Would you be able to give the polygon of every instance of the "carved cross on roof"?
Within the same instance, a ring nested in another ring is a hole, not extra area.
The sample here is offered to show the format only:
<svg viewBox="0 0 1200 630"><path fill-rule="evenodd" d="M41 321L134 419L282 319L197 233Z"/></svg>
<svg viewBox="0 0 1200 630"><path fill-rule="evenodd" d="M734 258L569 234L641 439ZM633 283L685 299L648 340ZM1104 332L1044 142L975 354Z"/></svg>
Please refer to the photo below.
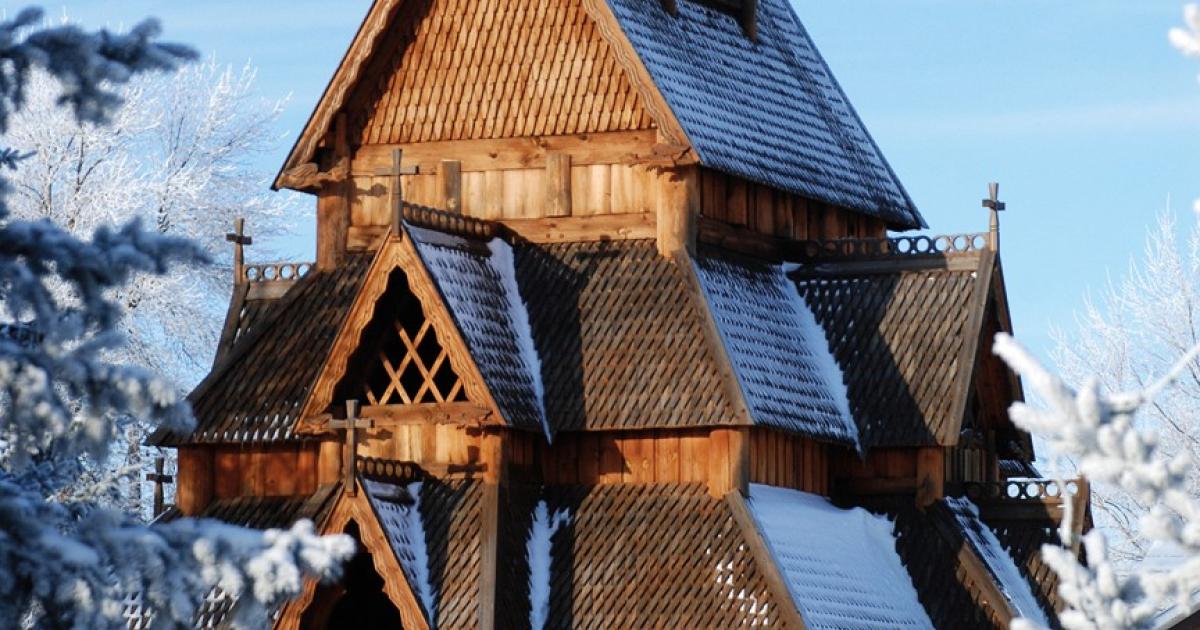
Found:
<svg viewBox="0 0 1200 630"><path fill-rule="evenodd" d="M165 462L164 457L160 456L155 458L154 472L146 474L146 480L154 483L153 508L153 515L156 517L163 513L165 508L164 499L164 492L163 485L173 483L174 479L172 475L164 474Z"/></svg>
<svg viewBox="0 0 1200 630"><path fill-rule="evenodd" d="M376 176L389 177L389 205L392 233L399 234L403 215L403 200L402 175L419 175L419 167L413 166L405 168L401 166L403 151L395 148L392 153L392 162L389 168L377 170Z"/></svg>
<svg viewBox="0 0 1200 630"><path fill-rule="evenodd" d="M244 246L253 244L253 240L251 236L244 234L244 226L245 222L244 218L237 218L234 222L234 232L226 234L226 241L234 243L234 268L235 282L244 282Z"/></svg>
<svg viewBox="0 0 1200 630"><path fill-rule="evenodd" d="M364 428L374 428L375 424L371 419L363 419L359 418L360 403L356 400L347 400L346 405L346 420L331 419L328 426L332 429L345 431L345 437L343 441L343 469L344 481L343 488L345 492L351 496L356 495L355 463L358 447L358 430Z"/></svg>
<svg viewBox="0 0 1200 630"><path fill-rule="evenodd" d="M999 223L998 212L1006 210L1006 203L999 201L999 184L996 182L991 182L988 187L990 196L982 201L982 206L989 209L989 243L993 251L999 251Z"/></svg>

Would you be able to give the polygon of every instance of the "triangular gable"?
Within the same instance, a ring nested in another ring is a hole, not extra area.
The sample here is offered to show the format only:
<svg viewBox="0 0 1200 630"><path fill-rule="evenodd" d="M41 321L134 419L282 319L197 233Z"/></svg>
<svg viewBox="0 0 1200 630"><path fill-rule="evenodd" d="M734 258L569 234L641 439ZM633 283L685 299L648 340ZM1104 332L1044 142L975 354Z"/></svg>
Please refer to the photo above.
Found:
<svg viewBox="0 0 1200 630"><path fill-rule="evenodd" d="M376 0L276 179L275 187L284 185L284 173L313 162L339 111L349 111L349 139L356 145L579 134L659 128L666 144L679 145L685 141L672 114L614 21L601 9L602 1L556 0L548 2L464 3L447 0Z"/></svg>
<svg viewBox="0 0 1200 630"><path fill-rule="evenodd" d="M383 591L399 613L404 628L427 630L432 627L402 564L393 550L387 534L361 482L354 494L342 493L320 533L327 535L344 533L352 522L357 525L361 544L371 556L375 570L383 579ZM308 579L300 596L284 607L276 627L300 627L301 619L316 600L320 586L317 580Z"/></svg>
<svg viewBox="0 0 1200 630"><path fill-rule="evenodd" d="M428 327L422 339L436 340L437 347L428 356L427 370L444 354L439 369L451 374L444 391L437 391L444 401L421 399L424 403L407 402L397 395L401 404L436 404L459 400L458 391L463 391L467 400L481 407L486 415L496 421L501 421L503 417L461 335L440 297L409 236L404 232L399 238L389 235L382 246L344 325L340 329L332 351L322 366L311 393L302 406L299 416L304 426L296 428L299 433L321 430L311 422L340 403L335 396L338 386L343 384L355 356L364 340L363 334L379 312L385 318L392 318L395 311L383 302L391 280L400 279L404 283L397 288L412 296L423 311L424 320L416 329ZM382 395L389 387L385 382L383 390L374 393ZM488 419L480 417L471 420L484 423ZM454 400L445 400L446 396L453 393ZM420 392L420 384L411 393ZM414 337L420 330L411 331Z"/></svg>

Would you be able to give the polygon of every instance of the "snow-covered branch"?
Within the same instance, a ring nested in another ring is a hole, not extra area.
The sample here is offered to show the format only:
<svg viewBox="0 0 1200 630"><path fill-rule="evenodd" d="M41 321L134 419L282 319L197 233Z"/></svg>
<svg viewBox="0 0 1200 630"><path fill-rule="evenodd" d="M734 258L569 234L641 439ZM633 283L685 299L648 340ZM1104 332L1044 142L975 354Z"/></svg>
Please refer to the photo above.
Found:
<svg viewBox="0 0 1200 630"><path fill-rule="evenodd" d="M154 426L189 427L192 414L174 384L151 371L111 360L123 343L120 327L127 303L119 297L137 279L203 263L208 253L187 239L145 227L138 218L123 220L116 229L99 220L86 239L44 217L33 220L16 219L5 202L12 192L7 175L15 171L18 186L30 186L23 169L29 162L19 146L0 155L8 173L0 173L0 621L12 626L21 620L39 627L122 628L122 601L136 592L162 627L189 626L204 596L216 586L238 600L237 622L263 626L268 607L300 591L303 575L333 576L354 547L347 537L315 537L311 524L298 524L289 531L257 532L206 521L181 520L169 525L146 526L127 515L97 506L88 495L63 491L77 479L85 458L103 461L117 436L118 418L134 418ZM126 34L89 33L70 25L38 29L38 11L26 11L0 26L0 129L14 130L36 72L55 79L58 96L38 116L67 105L78 124L98 126L114 119L123 97L114 88L150 70L171 70L195 54L182 46L156 43L157 25L147 21ZM99 199L79 206L78 217L106 216ZM77 185L91 167L77 161L73 177Z"/></svg>
<svg viewBox="0 0 1200 630"><path fill-rule="evenodd" d="M1113 562L1102 530L1093 530L1082 537L1088 565L1081 564L1069 549L1074 541L1064 538L1064 547L1049 545L1042 549L1043 557L1059 576L1059 593L1068 607L1059 617L1065 629L1146 627L1161 610L1171 605L1189 606L1192 596L1200 587L1200 505L1189 491L1188 482L1192 461L1186 452L1167 457L1160 448L1157 432L1140 430L1135 422L1138 413L1146 408L1195 366L1200 346L1189 349L1165 374L1141 388L1119 393L1106 393L1096 378L1088 379L1078 391L1071 388L1007 335L996 337L995 350L1023 379L1043 406L1015 403L1009 412L1016 425L1043 438L1054 455L1073 459L1078 472L1089 480L1118 487L1151 508L1138 520L1138 533L1149 542L1169 545L1182 550L1190 559L1166 571L1139 566L1124 576ZM1083 518L1069 513L1064 518Z"/></svg>

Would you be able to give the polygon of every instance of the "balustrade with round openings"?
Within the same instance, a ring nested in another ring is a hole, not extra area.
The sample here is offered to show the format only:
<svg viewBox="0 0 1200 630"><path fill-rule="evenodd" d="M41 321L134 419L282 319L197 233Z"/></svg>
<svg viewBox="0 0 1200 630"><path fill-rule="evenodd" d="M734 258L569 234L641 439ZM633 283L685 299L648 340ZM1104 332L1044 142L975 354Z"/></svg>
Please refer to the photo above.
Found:
<svg viewBox="0 0 1200 630"><path fill-rule="evenodd" d="M248 283L289 282L301 279L310 273L313 267L313 263L305 262L281 262L275 263L248 264L244 266L243 275L243 281Z"/></svg>
<svg viewBox="0 0 1200 630"><path fill-rule="evenodd" d="M829 240L814 240L804 241L801 246L801 254L807 258L874 258L888 256L941 256L970 254L985 250L989 247L986 233L973 234L901 236L875 239L856 239L852 238Z"/></svg>
<svg viewBox="0 0 1200 630"><path fill-rule="evenodd" d="M987 501L1060 501L1065 497L1075 497L1080 489L1079 480L1068 480L1064 483L1051 479L1011 479L1002 482L986 483L970 482L963 484L964 493L974 502Z"/></svg>

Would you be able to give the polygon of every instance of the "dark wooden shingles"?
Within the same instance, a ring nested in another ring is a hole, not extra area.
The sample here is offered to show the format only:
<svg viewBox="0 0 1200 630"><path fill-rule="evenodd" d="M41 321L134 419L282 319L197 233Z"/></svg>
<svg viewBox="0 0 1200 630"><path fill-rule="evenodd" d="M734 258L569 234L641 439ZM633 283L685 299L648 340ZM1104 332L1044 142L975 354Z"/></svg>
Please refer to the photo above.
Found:
<svg viewBox="0 0 1200 630"><path fill-rule="evenodd" d="M185 443L271 442L291 439L297 412L315 379L370 266L372 254L349 255L344 264L331 271L314 271L302 279L261 318L205 380L190 397L197 422L196 430L189 436L160 436L156 443L167 446Z"/></svg>
<svg viewBox="0 0 1200 630"><path fill-rule="evenodd" d="M731 423L735 417L712 352L703 335L701 314L690 297L686 279L673 262L658 255L653 241L634 241L519 245L516 249L518 283L528 308L536 348L541 359L547 417L555 430L708 426Z"/></svg>
<svg viewBox="0 0 1200 630"><path fill-rule="evenodd" d="M825 331L834 355L844 371L851 407L865 447L932 445L962 418L954 418L954 404L965 385L960 373L973 367L962 360L965 345L977 346L980 331L971 329L973 311L983 302L976 295L985 285L975 281L973 270L906 270L901 263L892 273L823 272L816 274L801 268L791 273L797 287Z"/></svg>

